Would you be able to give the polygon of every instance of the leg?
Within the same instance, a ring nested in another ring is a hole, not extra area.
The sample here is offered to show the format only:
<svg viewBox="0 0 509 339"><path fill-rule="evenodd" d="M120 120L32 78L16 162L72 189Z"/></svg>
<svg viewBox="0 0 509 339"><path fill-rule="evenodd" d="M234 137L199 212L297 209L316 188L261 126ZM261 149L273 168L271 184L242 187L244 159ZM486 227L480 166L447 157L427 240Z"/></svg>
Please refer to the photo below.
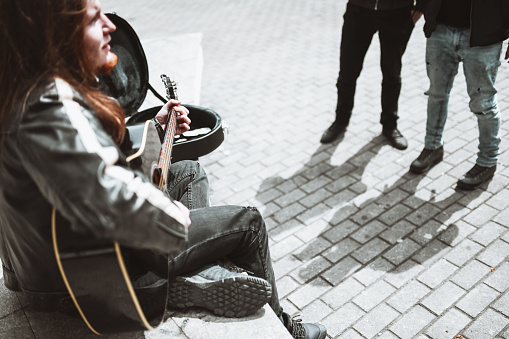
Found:
<svg viewBox="0 0 509 339"><path fill-rule="evenodd" d="M364 59L376 29L374 25L372 16L374 11L367 10L348 3L346 11L344 15L344 20L340 50L340 70L337 82L338 99L336 111L336 120L341 124L348 125L351 115L354 103L354 99L357 79L362 69Z"/></svg>
<svg viewBox="0 0 509 339"><path fill-rule="evenodd" d="M268 246L268 237L264 221L259 212L244 207L234 206L218 206L192 210L191 215L192 224L189 228L187 245L185 250L171 258L169 262L170 277L181 276L195 271L226 257L236 265L251 272L257 277L263 278L271 284L272 293L269 305L279 317L282 312L279 302L274 274ZM166 256L162 256L152 252L145 251L142 259L146 267L160 275L164 273L164 269L168 264Z"/></svg>
<svg viewBox="0 0 509 339"><path fill-rule="evenodd" d="M198 162L185 160L171 164L168 175L167 190L171 198L172 198L181 202L190 209L200 208L209 206L209 186L208 179L204 170Z"/></svg>
<svg viewBox="0 0 509 339"><path fill-rule="evenodd" d="M460 58L456 53L460 35L468 34L468 30L456 30L439 24L426 43L426 67L430 85L428 93L426 132L424 149L416 160L411 163L410 171L417 174L424 173L443 159L443 133L448 111L448 102L455 75L457 75Z"/></svg>
<svg viewBox="0 0 509 339"><path fill-rule="evenodd" d="M426 67L428 76L430 83L428 98L426 131L425 144L425 149L434 150L440 148L443 144L443 132L448 112L448 102L454 79L458 71L460 59L455 50L455 32L450 30L447 26L439 24L437 28L427 40L426 49Z"/></svg>
<svg viewBox="0 0 509 339"><path fill-rule="evenodd" d="M479 136L479 150L476 163L481 166L486 167L491 167L497 164L499 150L499 146L501 139L499 134L500 128L500 121L499 110L496 98L496 90L494 86L498 70L501 63L500 58L502 43L498 43L493 45L479 47L465 48L463 66L466 79L467 89L470 99L469 107L476 116L478 120Z"/></svg>
<svg viewBox="0 0 509 339"><path fill-rule="evenodd" d="M410 12L411 8L401 10L389 11L385 13L380 12L379 23L379 36L381 51L381 69L383 77L381 98L382 110L380 123L384 126L384 129L393 129L397 127L398 111L398 102L401 89L401 78L402 58L414 26Z"/></svg>

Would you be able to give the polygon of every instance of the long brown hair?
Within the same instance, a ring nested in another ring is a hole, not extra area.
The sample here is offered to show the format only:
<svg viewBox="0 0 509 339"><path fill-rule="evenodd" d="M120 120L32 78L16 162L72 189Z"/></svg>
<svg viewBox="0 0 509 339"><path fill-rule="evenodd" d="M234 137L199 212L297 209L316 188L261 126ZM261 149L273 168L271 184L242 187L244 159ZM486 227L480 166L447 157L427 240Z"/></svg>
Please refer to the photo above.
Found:
<svg viewBox="0 0 509 339"><path fill-rule="evenodd" d="M97 89L97 82L92 64L87 56L83 42L86 10L90 0L0 0L0 122L1 132L6 132L9 125L15 119L14 106L25 101L29 93L39 82L57 77L66 81L84 97L96 112L104 127L118 144L122 141L125 129L124 111L119 104Z"/></svg>

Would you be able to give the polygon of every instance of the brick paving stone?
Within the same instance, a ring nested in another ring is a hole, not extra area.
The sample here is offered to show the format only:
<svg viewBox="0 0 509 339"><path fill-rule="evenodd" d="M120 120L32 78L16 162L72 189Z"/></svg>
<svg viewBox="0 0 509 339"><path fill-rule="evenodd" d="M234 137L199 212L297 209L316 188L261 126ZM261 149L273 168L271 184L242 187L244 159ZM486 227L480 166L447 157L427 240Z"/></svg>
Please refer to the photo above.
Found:
<svg viewBox="0 0 509 339"><path fill-rule="evenodd" d="M507 316L509 316L509 291L506 291L501 298L500 298L494 303L493 308Z"/></svg>
<svg viewBox="0 0 509 339"><path fill-rule="evenodd" d="M506 228L498 224L493 222L489 222L481 227L474 233L468 238L479 243L485 246L489 244L507 230Z"/></svg>
<svg viewBox="0 0 509 339"><path fill-rule="evenodd" d="M361 244L363 244L370 240L374 237L376 236L387 228L387 226L386 226L377 220L373 220L373 221L365 225L356 232L355 233L351 235L351 238L355 240Z"/></svg>
<svg viewBox="0 0 509 339"><path fill-rule="evenodd" d="M413 210L410 208L404 205L397 205L380 215L377 219L390 226L403 219L406 215L410 214Z"/></svg>
<svg viewBox="0 0 509 339"><path fill-rule="evenodd" d="M402 338L412 338L430 322L436 317L427 310L421 306L417 305L407 312L390 327L390 330Z"/></svg>
<svg viewBox="0 0 509 339"><path fill-rule="evenodd" d="M477 208L468 215L464 217L464 220L474 226L479 227L484 225L487 223L495 216L500 212L496 209L487 205L482 205Z"/></svg>
<svg viewBox="0 0 509 339"><path fill-rule="evenodd" d="M441 230L442 224L434 220L430 220L423 225L417 228L415 232L411 234L411 238L420 244L424 245L424 244L428 243L438 235ZM456 226L452 226L453 228Z"/></svg>
<svg viewBox="0 0 509 339"><path fill-rule="evenodd" d="M487 275L491 271L489 266L480 262L476 260L473 260L466 265L457 272L450 280L455 283L459 286L466 290L469 290Z"/></svg>
<svg viewBox="0 0 509 339"><path fill-rule="evenodd" d="M300 246L304 244L303 243L302 241L293 235L279 242L270 248L271 254L271 256L273 260L277 260L281 258L290 253Z"/></svg>
<svg viewBox="0 0 509 339"><path fill-rule="evenodd" d="M317 323L329 315L333 310L327 305L319 299L317 299L303 309L301 313L303 318L306 322Z"/></svg>
<svg viewBox="0 0 509 339"><path fill-rule="evenodd" d="M425 333L434 339L448 339L456 337L463 328L470 323L471 319L466 315L460 311L454 308L452 308L439 318L432 326L427 329Z"/></svg>
<svg viewBox="0 0 509 339"><path fill-rule="evenodd" d="M429 243L422 249L413 256L412 259L422 264L426 262L434 262L438 258L443 257L451 248L446 244L438 240L434 240Z"/></svg>
<svg viewBox="0 0 509 339"><path fill-rule="evenodd" d="M304 285L299 289L289 295L288 299L298 307L302 309L304 307L316 299L321 295L325 293L331 289L331 286L321 278L317 278L312 281Z"/></svg>
<svg viewBox="0 0 509 339"><path fill-rule="evenodd" d="M431 288L434 288L438 286L458 269L454 265L443 259L433 265L417 278L420 282L426 285Z"/></svg>
<svg viewBox="0 0 509 339"><path fill-rule="evenodd" d="M299 287L300 287L300 284L292 278L288 276L285 276L278 280L277 281L277 289L279 298L283 298L287 295L295 290Z"/></svg>
<svg viewBox="0 0 509 339"><path fill-rule="evenodd" d="M280 210L274 214L273 218L279 222L284 222L296 216L306 210L306 208L298 203L294 203Z"/></svg>
<svg viewBox="0 0 509 339"><path fill-rule="evenodd" d="M448 226L445 231L439 235L438 239L447 244L451 246L455 246L472 233L476 230L476 228L462 221L458 221Z"/></svg>
<svg viewBox="0 0 509 339"><path fill-rule="evenodd" d="M273 268L275 273L276 279L278 279L283 276L287 274L293 270L303 264L302 263L302 262L293 256L287 256L275 262L273 262Z"/></svg>
<svg viewBox="0 0 509 339"><path fill-rule="evenodd" d="M421 246L412 240L410 239L406 239L396 245L383 254L383 257L390 261L392 263L396 265L400 264L407 259L418 250Z"/></svg>
<svg viewBox="0 0 509 339"><path fill-rule="evenodd" d="M390 246L389 244L382 240L378 238L374 238L351 254L357 260L364 264L371 260Z"/></svg>
<svg viewBox="0 0 509 339"><path fill-rule="evenodd" d="M314 258L305 262L298 268L291 273L291 276L296 280L302 284L306 283L313 279L333 265L329 261L325 259L321 256L318 256Z"/></svg>
<svg viewBox="0 0 509 339"><path fill-rule="evenodd" d="M358 333L353 330L354 329L350 329L344 333L337 338L344 339L364 339L364 337Z"/></svg>
<svg viewBox="0 0 509 339"><path fill-rule="evenodd" d="M394 265L382 258L378 258L354 274L355 279L356 279L364 285L368 286L374 282L379 278L383 276L394 268Z"/></svg>
<svg viewBox="0 0 509 339"><path fill-rule="evenodd" d="M341 241L324 252L322 255L333 263L338 261L352 252L359 248L361 245L349 238L348 238Z"/></svg>
<svg viewBox="0 0 509 339"><path fill-rule="evenodd" d="M421 302L422 305L426 307L437 315L441 315L445 310L457 301L465 294L464 290L451 282L447 282L436 289Z"/></svg>
<svg viewBox="0 0 509 339"><path fill-rule="evenodd" d="M402 313L408 310L427 294L429 293L430 289L426 286L415 280L412 280L401 288L392 296L387 300L387 303L397 310Z"/></svg>
<svg viewBox="0 0 509 339"><path fill-rule="evenodd" d="M503 210L508 207L509 207L509 190L505 189L494 195L489 199L486 202L486 204L498 210Z"/></svg>
<svg viewBox="0 0 509 339"><path fill-rule="evenodd" d="M458 266L462 266L463 265L483 249L484 247L468 239L465 239L448 253L444 257L449 261Z"/></svg>
<svg viewBox="0 0 509 339"><path fill-rule="evenodd" d="M329 336L334 337L346 330L348 328L365 314L365 312L353 303L348 303L346 304L330 314L329 316L322 321L322 323L327 329Z"/></svg>
<svg viewBox="0 0 509 339"><path fill-rule="evenodd" d="M275 223L274 227L270 228L269 235L272 240L276 242L279 242L292 235L299 230L305 227L305 225L298 221L294 219L292 219L282 224L277 223L270 218L265 218L266 225L268 219Z"/></svg>
<svg viewBox="0 0 509 339"><path fill-rule="evenodd" d="M359 224L359 225L363 225L377 217L379 215L384 212L384 208L381 206L375 203L371 203L370 205L364 206L363 207L360 211L353 216L352 215L352 220Z"/></svg>
<svg viewBox="0 0 509 339"><path fill-rule="evenodd" d="M474 288L457 303L456 307L460 309L472 317L476 317L478 315L494 300L501 294L492 288L484 284L480 284Z"/></svg>
<svg viewBox="0 0 509 339"><path fill-rule="evenodd" d="M425 269L425 267L411 260L409 260L400 265L390 272L383 279L388 282L397 288L401 287L410 280Z"/></svg>
<svg viewBox="0 0 509 339"><path fill-rule="evenodd" d="M389 243L393 244L400 240L413 231L417 227L406 220L402 220L397 223L393 225L379 236Z"/></svg>
<svg viewBox="0 0 509 339"><path fill-rule="evenodd" d="M322 235L325 239L329 240L332 243L338 243L338 242L354 232L356 231L354 230L360 229L358 225L349 220L348 220L336 226L335 226L327 231Z"/></svg>
<svg viewBox="0 0 509 339"><path fill-rule="evenodd" d="M332 308L336 309L349 301L364 289L364 286L353 278L349 278L323 295L321 299Z"/></svg>
<svg viewBox="0 0 509 339"><path fill-rule="evenodd" d="M438 214L440 210L436 207L432 205L427 203L422 206L417 210L416 210L405 218L407 220L418 226L422 225Z"/></svg>
<svg viewBox="0 0 509 339"><path fill-rule="evenodd" d="M361 307L364 311L368 312L369 311L379 304L389 296L397 289L381 279L364 290L352 300L357 306Z"/></svg>
<svg viewBox="0 0 509 339"><path fill-rule="evenodd" d="M303 197L307 196L307 194L299 188L297 188L279 197L278 198L276 202L279 206L284 207L289 206L289 205L298 201L302 200Z"/></svg>
<svg viewBox="0 0 509 339"><path fill-rule="evenodd" d="M358 270L362 265L351 257L346 257L337 263L333 265L333 267L324 272L321 276L331 284L335 286L350 275Z"/></svg>
<svg viewBox="0 0 509 339"><path fill-rule="evenodd" d="M294 254L297 258L303 261L309 260L325 250L331 246L331 243L321 237L319 237L307 243L307 246L302 249L297 250Z"/></svg>
<svg viewBox="0 0 509 339"><path fill-rule="evenodd" d="M509 226L508 222L509 218L509 209L506 209L500 213L493 218L493 221L498 223L503 226Z"/></svg>
<svg viewBox="0 0 509 339"><path fill-rule="evenodd" d="M463 334L468 338L480 338L478 339L487 338L495 338L496 335L503 330L505 326L509 324L509 318L503 315L498 313L491 309L489 309L484 313L474 320L474 321L467 329Z"/></svg>
<svg viewBox="0 0 509 339"><path fill-rule="evenodd" d="M497 267L495 271L488 276L484 281L486 284L500 292L503 292L509 289L509 279L506 277L509 277L509 262L505 262L499 267Z"/></svg>
<svg viewBox="0 0 509 339"><path fill-rule="evenodd" d="M353 328L360 332L364 336L368 338L372 338L399 316L399 313L390 307L383 303L372 310L353 326Z"/></svg>
<svg viewBox="0 0 509 339"><path fill-rule="evenodd" d="M509 258L509 244L501 240L497 240L488 246L484 252L480 253L477 257L478 260L484 263L493 267L496 266L507 258Z"/></svg>

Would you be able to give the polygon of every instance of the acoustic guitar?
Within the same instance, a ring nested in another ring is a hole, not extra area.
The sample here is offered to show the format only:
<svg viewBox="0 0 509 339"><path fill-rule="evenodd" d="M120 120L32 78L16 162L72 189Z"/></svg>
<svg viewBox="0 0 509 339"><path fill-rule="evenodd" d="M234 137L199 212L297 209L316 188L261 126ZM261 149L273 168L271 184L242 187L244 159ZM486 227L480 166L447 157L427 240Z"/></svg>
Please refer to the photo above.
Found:
<svg viewBox="0 0 509 339"><path fill-rule="evenodd" d="M100 241L90 236L75 233L66 228L60 227L57 233L56 208L52 209L52 238L56 261L66 287L77 311L91 331L96 334L116 333L154 329L162 322L166 313L168 294L168 269L165 276L161 277L152 272L130 272L130 268L136 266L130 264L130 255L135 249L124 248L124 255L118 242ZM168 117L162 146L154 123L150 120L145 123L140 150L127 158L128 162L141 161L141 169L161 190L165 189L176 124L176 112L172 109ZM168 99L177 99L175 83L164 74L160 76L165 86Z"/></svg>

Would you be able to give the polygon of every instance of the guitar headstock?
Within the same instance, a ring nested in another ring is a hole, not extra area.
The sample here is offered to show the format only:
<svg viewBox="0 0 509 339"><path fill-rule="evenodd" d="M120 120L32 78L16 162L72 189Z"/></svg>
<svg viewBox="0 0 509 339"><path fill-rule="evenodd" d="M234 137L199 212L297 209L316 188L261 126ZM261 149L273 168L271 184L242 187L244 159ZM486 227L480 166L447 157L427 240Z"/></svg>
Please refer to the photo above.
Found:
<svg viewBox="0 0 509 339"><path fill-rule="evenodd" d="M178 99L176 84L176 83L169 78L166 74L161 74L161 78L165 86L166 90L166 96L168 100L173 99Z"/></svg>

